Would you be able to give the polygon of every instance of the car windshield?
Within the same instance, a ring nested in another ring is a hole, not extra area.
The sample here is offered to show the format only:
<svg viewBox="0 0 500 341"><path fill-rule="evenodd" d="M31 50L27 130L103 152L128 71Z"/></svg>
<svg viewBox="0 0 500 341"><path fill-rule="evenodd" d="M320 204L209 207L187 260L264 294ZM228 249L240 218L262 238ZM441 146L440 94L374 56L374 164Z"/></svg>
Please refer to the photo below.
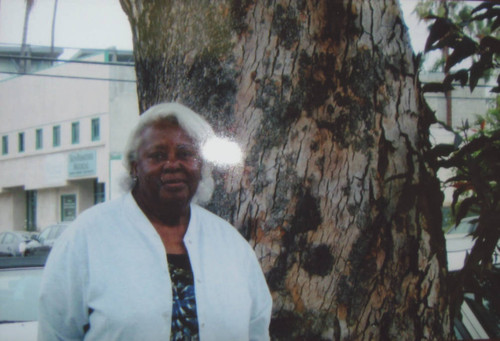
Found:
<svg viewBox="0 0 500 341"><path fill-rule="evenodd" d="M0 273L0 323L27 321L36 321L38 316L38 296L43 270L42 266L35 268L23 268L3 269Z"/></svg>
<svg viewBox="0 0 500 341"><path fill-rule="evenodd" d="M65 225L54 225L48 227L40 234L38 238L40 242L44 242L48 240L52 240L57 238L64 230L67 226Z"/></svg>
<svg viewBox="0 0 500 341"><path fill-rule="evenodd" d="M38 240L39 238L40 242L42 242L47 239L48 239L49 234L50 234L53 229L49 228L48 228L46 229L39 235Z"/></svg>

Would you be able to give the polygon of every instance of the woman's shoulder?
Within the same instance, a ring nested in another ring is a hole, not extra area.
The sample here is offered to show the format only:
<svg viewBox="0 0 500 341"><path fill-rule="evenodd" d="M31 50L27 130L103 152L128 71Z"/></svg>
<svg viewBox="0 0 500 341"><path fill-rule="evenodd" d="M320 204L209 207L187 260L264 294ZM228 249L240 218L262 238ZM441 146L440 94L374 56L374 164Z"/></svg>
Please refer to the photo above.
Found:
<svg viewBox="0 0 500 341"><path fill-rule="evenodd" d="M196 222L197 227L201 233L209 235L215 237L217 236L227 238L231 238L238 241L242 242L247 243L247 242L236 228L227 221L217 215L206 209L200 206L196 205L191 205L195 216Z"/></svg>
<svg viewBox="0 0 500 341"><path fill-rule="evenodd" d="M193 211L196 216L196 219L203 219L203 221L221 226L228 227L228 226L233 227L230 223L214 213L203 207L196 204L192 204L191 207Z"/></svg>
<svg viewBox="0 0 500 341"><path fill-rule="evenodd" d="M214 257L210 259L219 259L233 260L238 263L243 262L242 264L255 259L255 253L249 241L245 239L238 229L222 218L202 207L195 206L193 211L195 219L193 226L189 226L185 239L190 244L192 242L198 245L200 250L204 250Z"/></svg>
<svg viewBox="0 0 500 341"><path fill-rule="evenodd" d="M123 210L127 204L129 200L128 195L124 195L117 198L112 199L92 206L85 210L78 216L76 220L81 220L86 221L107 218L115 216L116 218L116 214Z"/></svg>

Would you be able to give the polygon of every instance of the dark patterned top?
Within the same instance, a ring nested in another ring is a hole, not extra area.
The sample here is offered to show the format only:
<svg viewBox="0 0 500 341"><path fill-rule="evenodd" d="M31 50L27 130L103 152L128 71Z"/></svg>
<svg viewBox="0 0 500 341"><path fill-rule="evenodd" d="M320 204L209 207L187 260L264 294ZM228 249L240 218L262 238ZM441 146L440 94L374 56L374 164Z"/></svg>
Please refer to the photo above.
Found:
<svg viewBox="0 0 500 341"><path fill-rule="evenodd" d="M193 274L190 263L189 258L187 254L178 255L172 254L167 254L172 285L173 301L171 329L171 336L170 340L174 341L183 340L195 341L199 340L199 332L197 316Z"/></svg>

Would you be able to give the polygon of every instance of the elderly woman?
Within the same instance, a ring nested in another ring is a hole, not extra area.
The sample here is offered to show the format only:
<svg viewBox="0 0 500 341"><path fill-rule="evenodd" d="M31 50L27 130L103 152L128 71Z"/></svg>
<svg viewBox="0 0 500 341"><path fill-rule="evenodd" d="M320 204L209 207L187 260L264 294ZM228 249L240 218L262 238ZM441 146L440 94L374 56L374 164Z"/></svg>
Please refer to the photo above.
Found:
<svg viewBox="0 0 500 341"><path fill-rule="evenodd" d="M171 103L153 106L141 116L129 142L125 160L131 176L131 191L122 198L95 206L81 214L56 244L51 252L45 269L40 298L39 340L139 340L143 341L166 340L267 340L272 301L262 271L251 247L230 224L197 205L209 199L213 188L210 168L200 154L200 148L214 132L203 118L180 104Z"/></svg>

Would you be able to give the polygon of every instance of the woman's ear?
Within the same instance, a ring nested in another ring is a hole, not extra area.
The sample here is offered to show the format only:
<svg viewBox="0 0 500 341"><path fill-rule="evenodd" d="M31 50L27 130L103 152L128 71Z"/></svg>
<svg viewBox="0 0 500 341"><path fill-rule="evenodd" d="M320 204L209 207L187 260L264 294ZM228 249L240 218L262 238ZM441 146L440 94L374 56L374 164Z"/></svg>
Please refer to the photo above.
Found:
<svg viewBox="0 0 500 341"><path fill-rule="evenodd" d="M131 189L134 190L137 186L138 182L137 169L137 163L135 162L131 162L130 165L130 171Z"/></svg>
<svg viewBox="0 0 500 341"><path fill-rule="evenodd" d="M133 177L137 177L137 162L135 161L131 161L130 166L130 176Z"/></svg>

